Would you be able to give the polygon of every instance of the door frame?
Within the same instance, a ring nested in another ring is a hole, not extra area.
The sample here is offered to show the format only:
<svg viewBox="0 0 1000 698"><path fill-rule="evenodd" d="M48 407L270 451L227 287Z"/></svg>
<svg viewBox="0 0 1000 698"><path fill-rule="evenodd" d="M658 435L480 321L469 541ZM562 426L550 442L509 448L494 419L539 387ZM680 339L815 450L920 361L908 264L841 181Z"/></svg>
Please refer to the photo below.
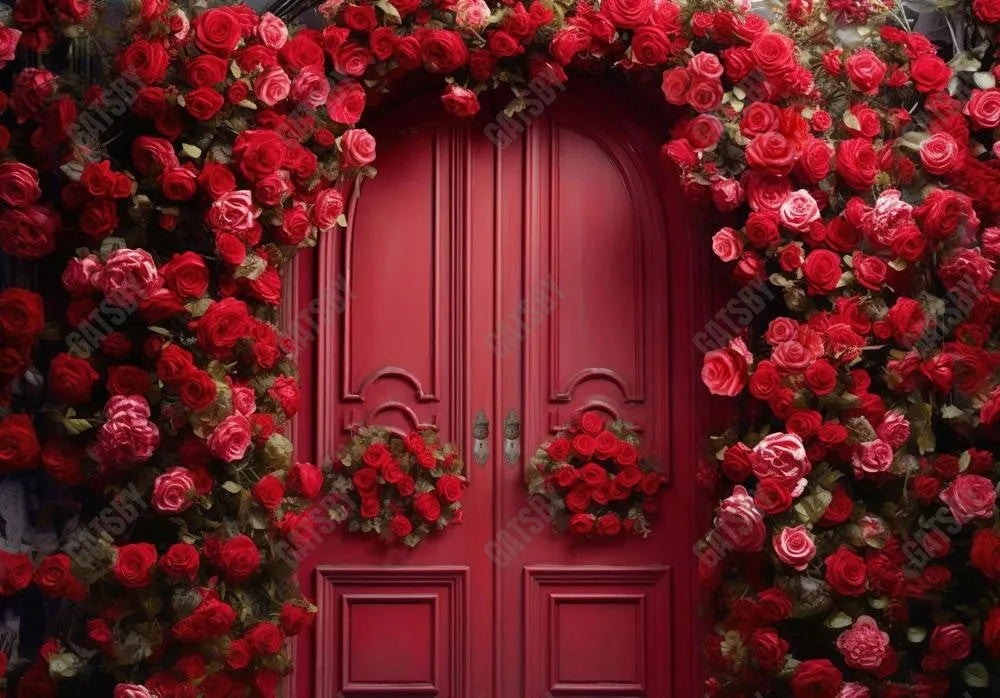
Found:
<svg viewBox="0 0 1000 698"><path fill-rule="evenodd" d="M680 467L689 467L693 475L701 459L704 439L736 415L733 402L712 400L700 382L700 352L692 339L738 289L727 270L711 252L710 237L727 219L709 204L682 195L677 174L659 167L657 189L671 188L679 194L675 199L692 203L681 210L665 212L670 231L668 292L670 300L670 330L690 340L670 344L670 408L682 417L672 427L677 447L671 455ZM296 349L302 397L298 414L291 421L289 428L297 461L319 462L323 445L334 442L329 430L339 431L326 406L318 405L319 385L333 357L319 355L317 345L333 346L344 322L338 315L333 322L319 323ZM345 231L340 230L320 238L317 247L301 252L287 268L280 307L281 327L290 332L304 313L329 306L331 283L320 284L320 278L334 278L338 272L337 248ZM587 102L611 98L631 107L642 122L661 133L665 142L679 112L663 102L657 85L627 85L613 78L571 77L568 90L556 99L588 95ZM314 698L317 687L311 652L317 643L315 627L288 641L291 666L303 668L284 677L279 693L286 698ZM367 110L361 128L391 115L403 102L434 103L442 119L451 118L439 107L440 84L427 88L427 76L419 76L380 105ZM700 687L708 675L702 644L711 631L711 619L696 611L686 667L675 661L674 669L687 677L689 686ZM697 533L710 527L715 500L711 492L697 487L691 476L690 530ZM357 199L353 194L351 182L341 186L347 203L348 226L353 223ZM312 691L308 696L295 694L304 669ZM691 599L703 598L697 574L691 575ZM314 574L302 585L307 597L315 599ZM682 638L673 638L673 648L686 646ZM697 534L691 542L693 557Z"/></svg>

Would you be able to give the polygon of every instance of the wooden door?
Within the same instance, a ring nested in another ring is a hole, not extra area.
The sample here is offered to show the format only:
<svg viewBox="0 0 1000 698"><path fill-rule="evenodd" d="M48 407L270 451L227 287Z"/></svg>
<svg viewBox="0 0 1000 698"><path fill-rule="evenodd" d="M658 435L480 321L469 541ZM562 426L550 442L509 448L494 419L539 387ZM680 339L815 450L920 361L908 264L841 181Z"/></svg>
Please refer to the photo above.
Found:
<svg viewBox="0 0 1000 698"><path fill-rule="evenodd" d="M315 455L329 458L357 424L384 424L403 430L431 428L461 447L468 469L464 522L409 551L337 531L303 564L302 579L320 605L316 633L298 645L296 686L300 697L581 698L588 696L686 698L696 694L694 543L694 378L698 372L691 344L697 302L677 292L695 268L685 206L656 162L664 127L646 123L595 88L575 87L562 94L513 143L500 150L483 133L499 104L487 103L482 118L468 125L445 118L437 104L408 103L377 122L379 176L364 185L345 235L319 249L315 285L321 295L348 291L342 303L320 302L327 312L344 311L322 323L315 363L315 422L304 430L315 438ZM524 476L536 447L581 411L591 409L634 422L670 480L653 533L648 539L581 540L553 533L538 505L527 498ZM489 421L489 457L480 465L472 456L474 418L481 411Z"/></svg>

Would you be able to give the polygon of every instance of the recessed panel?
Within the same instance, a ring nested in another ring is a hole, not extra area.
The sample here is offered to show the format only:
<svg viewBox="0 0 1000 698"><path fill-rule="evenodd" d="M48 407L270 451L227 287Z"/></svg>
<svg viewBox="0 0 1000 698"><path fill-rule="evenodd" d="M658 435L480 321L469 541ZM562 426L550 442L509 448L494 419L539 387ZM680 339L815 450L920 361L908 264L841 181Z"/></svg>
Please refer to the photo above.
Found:
<svg viewBox="0 0 1000 698"><path fill-rule="evenodd" d="M672 665L670 568L665 566L532 566L525 569L525 695L582 698L590 696L652 698L674 698L671 670Z"/></svg>
<svg viewBox="0 0 1000 698"><path fill-rule="evenodd" d="M329 698L384 698L430 696L437 698L462 698L468 681L467 566L388 566L324 566L317 568L317 652L316 685L330 691Z"/></svg>

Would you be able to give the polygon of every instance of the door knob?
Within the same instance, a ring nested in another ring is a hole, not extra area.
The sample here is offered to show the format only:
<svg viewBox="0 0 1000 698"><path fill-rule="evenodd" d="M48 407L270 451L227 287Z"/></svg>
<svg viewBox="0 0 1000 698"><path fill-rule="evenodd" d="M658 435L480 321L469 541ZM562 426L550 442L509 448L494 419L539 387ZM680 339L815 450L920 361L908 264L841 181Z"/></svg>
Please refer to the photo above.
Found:
<svg viewBox="0 0 1000 698"><path fill-rule="evenodd" d="M475 460L480 466L484 466L488 460L489 452L489 421L483 409L479 409L473 421L473 456Z"/></svg>
<svg viewBox="0 0 1000 698"><path fill-rule="evenodd" d="M514 467L517 463L520 456L520 422L517 413L514 409L510 409L504 421L504 457L509 466Z"/></svg>

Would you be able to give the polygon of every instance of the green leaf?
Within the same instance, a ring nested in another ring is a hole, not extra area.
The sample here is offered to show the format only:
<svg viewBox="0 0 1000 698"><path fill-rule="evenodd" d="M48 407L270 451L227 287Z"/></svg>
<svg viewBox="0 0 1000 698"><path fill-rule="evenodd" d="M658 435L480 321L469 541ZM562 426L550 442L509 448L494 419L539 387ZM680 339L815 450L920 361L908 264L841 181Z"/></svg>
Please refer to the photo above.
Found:
<svg viewBox="0 0 1000 698"><path fill-rule="evenodd" d="M235 494L237 494L242 491L243 488L237 483L228 479L221 487L226 491Z"/></svg>
<svg viewBox="0 0 1000 698"><path fill-rule="evenodd" d="M77 435L89 430L95 426L89 420L80 418L61 418L61 422L66 430L71 435Z"/></svg>
<svg viewBox="0 0 1000 698"><path fill-rule="evenodd" d="M963 668L963 678L966 685L972 688L984 688L989 686L989 674L986 668L982 663L974 662Z"/></svg>
<svg viewBox="0 0 1000 698"><path fill-rule="evenodd" d="M387 0L378 0L373 4L381 10L392 23L397 24L401 24L401 17L397 9Z"/></svg>

